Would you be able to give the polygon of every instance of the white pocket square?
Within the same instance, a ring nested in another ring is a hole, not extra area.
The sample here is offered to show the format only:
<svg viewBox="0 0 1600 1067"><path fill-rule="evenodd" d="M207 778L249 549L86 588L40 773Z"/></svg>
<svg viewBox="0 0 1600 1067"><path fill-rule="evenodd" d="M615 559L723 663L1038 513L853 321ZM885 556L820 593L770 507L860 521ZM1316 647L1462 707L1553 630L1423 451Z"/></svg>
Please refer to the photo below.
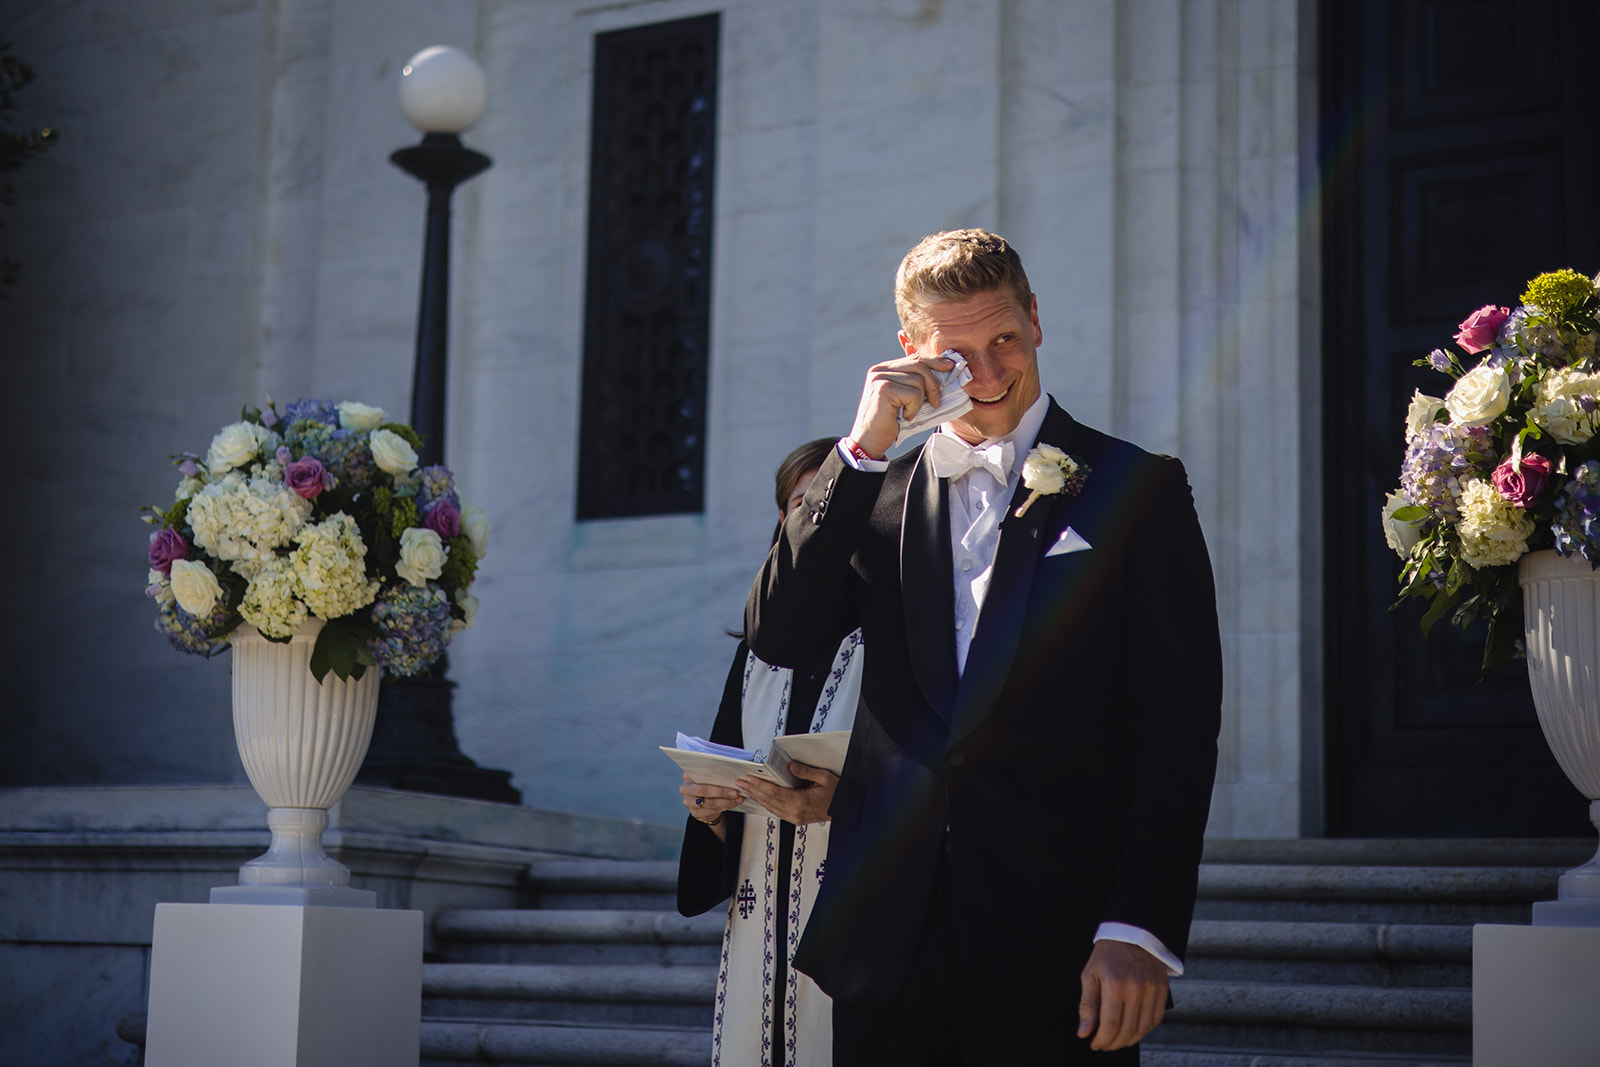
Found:
<svg viewBox="0 0 1600 1067"><path fill-rule="evenodd" d="M1092 547L1083 537L1070 527L1066 527L1045 555L1047 557L1088 550Z"/></svg>

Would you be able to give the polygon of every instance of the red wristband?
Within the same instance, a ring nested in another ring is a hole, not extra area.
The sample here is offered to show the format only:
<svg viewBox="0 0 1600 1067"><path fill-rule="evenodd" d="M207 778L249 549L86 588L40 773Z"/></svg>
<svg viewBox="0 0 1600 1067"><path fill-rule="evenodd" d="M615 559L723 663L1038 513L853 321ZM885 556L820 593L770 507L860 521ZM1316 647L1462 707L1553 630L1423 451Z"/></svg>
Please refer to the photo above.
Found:
<svg viewBox="0 0 1600 1067"><path fill-rule="evenodd" d="M861 445L851 438L848 437L841 439L841 443L852 458L859 462L882 462L868 454Z"/></svg>

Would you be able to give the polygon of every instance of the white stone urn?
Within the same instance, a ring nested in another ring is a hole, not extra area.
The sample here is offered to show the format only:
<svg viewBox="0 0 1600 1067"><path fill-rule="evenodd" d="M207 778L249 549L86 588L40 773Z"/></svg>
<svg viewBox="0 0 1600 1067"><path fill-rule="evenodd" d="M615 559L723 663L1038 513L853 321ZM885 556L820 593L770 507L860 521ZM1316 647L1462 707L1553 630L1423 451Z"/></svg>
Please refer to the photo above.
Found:
<svg viewBox="0 0 1600 1067"><path fill-rule="evenodd" d="M1589 816L1600 829L1600 575L1582 557L1563 558L1551 549L1526 554L1519 563L1519 580L1523 589L1527 661L1532 693L1543 733L1564 773L1590 801ZM1533 905L1534 926L1600 926L1600 854L1560 877L1558 900Z"/></svg>
<svg viewBox="0 0 1600 1067"><path fill-rule="evenodd" d="M236 740L249 780L268 807L268 825L273 837L267 852L240 867L239 885L212 889L212 902L375 906L375 893L349 889L350 870L325 854L320 839L328 823L327 811L346 793L364 759L373 730L379 687L379 669L370 666L359 680L343 680L330 671L319 684L310 668L310 658L324 621L310 617L286 644L269 641L250 625L242 624L232 637L232 703Z"/></svg>

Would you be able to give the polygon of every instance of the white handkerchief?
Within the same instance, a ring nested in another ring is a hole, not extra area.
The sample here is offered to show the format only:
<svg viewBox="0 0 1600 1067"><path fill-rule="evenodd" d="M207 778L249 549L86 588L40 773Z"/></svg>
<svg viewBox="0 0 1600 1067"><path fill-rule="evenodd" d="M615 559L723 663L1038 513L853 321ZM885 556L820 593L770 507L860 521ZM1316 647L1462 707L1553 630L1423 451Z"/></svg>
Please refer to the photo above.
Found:
<svg viewBox="0 0 1600 1067"><path fill-rule="evenodd" d="M1085 539L1069 526L1063 530L1056 542L1046 553L1047 557L1087 550L1092 547Z"/></svg>
<svg viewBox="0 0 1600 1067"><path fill-rule="evenodd" d="M942 390L940 401L936 407L925 404L911 420L900 419L896 445L930 427L961 417L973 408L972 401L962 387L973 378L963 357L955 350L945 350L939 354L956 364L950 371L932 371Z"/></svg>

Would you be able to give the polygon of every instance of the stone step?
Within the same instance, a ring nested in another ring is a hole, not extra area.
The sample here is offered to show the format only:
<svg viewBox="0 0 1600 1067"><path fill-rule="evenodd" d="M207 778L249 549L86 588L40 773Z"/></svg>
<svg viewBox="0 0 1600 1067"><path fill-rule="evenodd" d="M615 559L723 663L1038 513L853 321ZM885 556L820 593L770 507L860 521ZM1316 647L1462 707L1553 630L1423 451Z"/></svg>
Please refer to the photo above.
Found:
<svg viewBox="0 0 1600 1067"><path fill-rule="evenodd" d="M459 1063L529 1064L576 1067L707 1067L710 1060L711 1034L709 1028L612 1026L600 1027L553 1023L511 1023L493 1020L428 1020L423 1021L421 1035L422 1067Z"/></svg>
<svg viewBox="0 0 1600 1067"><path fill-rule="evenodd" d="M677 861L551 860L531 864L528 869L527 888L531 907L547 909L569 909L674 910L676 905Z"/></svg>
<svg viewBox="0 0 1600 1067"><path fill-rule="evenodd" d="M1251 1051L1327 1055L1395 1054L1453 1057L1471 1055L1471 988L1433 988L1226 982L1181 978L1172 983L1173 1006L1149 1043L1154 1047L1202 1048L1219 1052Z"/></svg>
<svg viewBox="0 0 1600 1067"><path fill-rule="evenodd" d="M662 966L717 965L725 917L723 909L688 919L672 911L566 909L562 910L461 910L442 911L435 920L436 957L444 962L586 964L654 964Z"/></svg>
<svg viewBox="0 0 1600 1067"><path fill-rule="evenodd" d="M1187 959L1186 977L1211 981L1271 983L1446 987L1469 987L1471 982L1471 926L1459 925L1270 922L1197 920L1192 927Z"/></svg>
<svg viewBox="0 0 1600 1067"><path fill-rule="evenodd" d="M1430 924L1470 924L1478 922L1528 922L1533 901L1553 898L1562 868L1377 866L1335 866L1280 864L1209 864L1200 867L1196 919L1209 919Z"/></svg>
<svg viewBox="0 0 1600 1067"><path fill-rule="evenodd" d="M665 966L641 964L526 964L428 963L423 967L423 1015L430 1019L472 1018L687 1027L710 1027L717 971L715 966Z"/></svg>
<svg viewBox="0 0 1600 1067"><path fill-rule="evenodd" d="M1357 1053L1333 1053L1326 1055L1300 1055L1270 1052L1225 1052L1196 1048L1160 1048L1146 1044L1141 1047L1141 1067L1460 1067L1471 1063L1471 1055L1447 1057L1429 1055L1411 1056L1383 1053L1364 1055Z"/></svg>

